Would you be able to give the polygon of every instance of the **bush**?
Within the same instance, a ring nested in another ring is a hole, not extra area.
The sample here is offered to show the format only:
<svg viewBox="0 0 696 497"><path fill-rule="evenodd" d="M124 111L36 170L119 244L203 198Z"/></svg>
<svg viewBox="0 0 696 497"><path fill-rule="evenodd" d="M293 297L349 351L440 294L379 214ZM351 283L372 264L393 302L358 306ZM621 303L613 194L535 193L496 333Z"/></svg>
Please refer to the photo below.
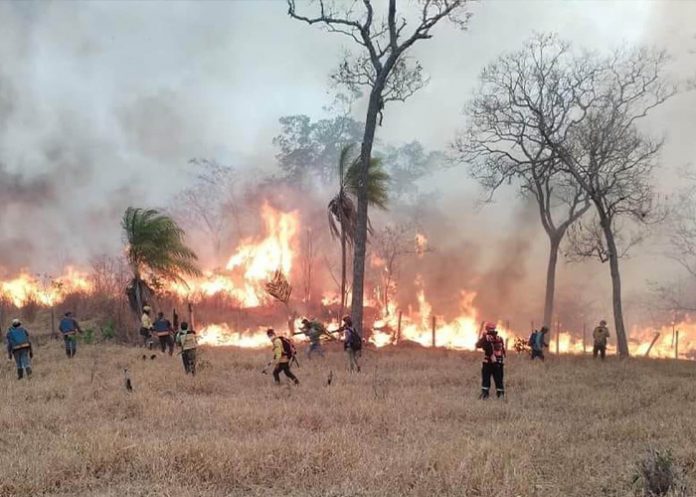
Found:
<svg viewBox="0 0 696 497"><path fill-rule="evenodd" d="M111 340L116 336L115 326L113 320L109 320L106 325L100 328L101 336L101 340Z"/></svg>
<svg viewBox="0 0 696 497"><path fill-rule="evenodd" d="M687 497L687 490L683 473L675 462L670 450L663 451L656 449L650 449L644 457L638 464L634 482L640 482L642 489L642 495L646 497L659 497L663 496L678 497Z"/></svg>
<svg viewBox="0 0 696 497"><path fill-rule="evenodd" d="M81 335L82 342L86 344L92 344L94 341L94 330L91 328L87 328L89 329L85 329Z"/></svg>

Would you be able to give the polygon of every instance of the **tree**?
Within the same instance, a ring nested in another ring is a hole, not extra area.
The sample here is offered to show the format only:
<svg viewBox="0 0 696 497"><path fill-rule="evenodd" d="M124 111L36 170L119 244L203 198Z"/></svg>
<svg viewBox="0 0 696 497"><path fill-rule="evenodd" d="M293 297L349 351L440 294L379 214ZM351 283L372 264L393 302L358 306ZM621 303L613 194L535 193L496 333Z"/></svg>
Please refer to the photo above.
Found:
<svg viewBox="0 0 696 497"><path fill-rule="evenodd" d="M335 180L337 172L335 166L343 146L347 144L359 141L363 132L363 125L346 115L337 116L312 122L307 115L292 115L279 118L281 133L274 138L272 143L281 149L276 156L280 168L285 174L285 178L295 184L304 184L308 178L314 177L319 180L321 184L327 185Z"/></svg>
<svg viewBox="0 0 696 497"><path fill-rule="evenodd" d="M572 118L562 114L562 100L551 98L551 93L562 77L554 64L568 54L568 45L548 36L540 36L533 39L521 50L501 56L497 61L487 66L481 73L479 88L467 107L468 128L456 140L453 147L461 160L469 164L471 173L492 196L499 187L508 181L517 180L522 195L534 198L538 207L541 223L549 239L549 254L547 266L543 324L550 327L552 323L554 304L556 269L560 245L569 227L584 215L591 206L588 195L560 168L560 161L551 148L543 139L540 127L544 122L527 108L529 101L544 109L547 114L560 116L556 125L565 125L560 120Z"/></svg>
<svg viewBox="0 0 696 497"><path fill-rule="evenodd" d="M399 147L387 145L374 154L381 158L391 178L390 187L390 193L393 198L410 197L412 201L418 194L418 180L431 173L444 164L444 153L437 151L427 151L419 141L414 140Z"/></svg>
<svg viewBox="0 0 696 497"><path fill-rule="evenodd" d="M383 309L384 316L388 316L390 312L390 301L395 292L395 287L399 274L401 259L407 254L423 254L425 247L419 247L417 235L411 224L401 224L393 226L386 226L381 230L374 234L371 245L373 253L378 259L383 269L379 274L381 291L379 296Z"/></svg>
<svg viewBox="0 0 696 497"><path fill-rule="evenodd" d="M185 234L172 218L155 210L130 207L126 209L122 221L122 227L126 244L126 257L132 273L132 279L127 290L133 311L138 315L142 310L144 298L151 293L152 283L159 279L171 281L184 282L183 276L200 276L201 272L196 263L197 255L183 243Z"/></svg>
<svg viewBox="0 0 696 497"><path fill-rule="evenodd" d="M347 54L332 77L335 82L345 86L354 94L367 87L369 96L361 148L358 184L355 242L353 262L352 318L358 332L362 329L365 260L368 229L368 174L373 156L372 152L378 117L381 125L385 105L392 101L404 101L425 85L421 64L408 58L405 54L417 41L432 38L431 30L443 19L449 19L464 27L470 15L464 12L467 0L422 0L416 28L406 36L405 30L408 24L406 17L397 15L397 0L389 0L386 17L376 18L371 0L363 0L361 9L356 9L357 1L345 7L339 7L340 2L318 1L319 13L309 16L298 13L295 0L287 0L289 16L312 25L319 24L329 31L347 36L361 47L360 52L353 55Z"/></svg>
<svg viewBox="0 0 696 497"><path fill-rule="evenodd" d="M641 132L637 125L649 112L675 94L676 88L663 80L662 73L668 59L664 52L642 48L631 50L617 50L607 57L587 52L577 56L569 50L569 44L563 44L551 36L540 36L537 41L539 47L537 60L533 60L536 70L550 76L538 79L544 88L538 93L543 97L536 100L525 98L519 101L516 113L535 123L545 147L550 149L559 166L590 199L595 215L591 223L578 225L573 237L578 243L576 252L583 256L593 256L609 263L612 285L612 300L619 355L628 356L628 345L622 310L619 260L624 251L618 246L627 222L645 223L653 219L655 214L652 172L656 165L662 143ZM517 85L525 86L527 81L515 81Z"/></svg>
<svg viewBox="0 0 696 497"><path fill-rule="evenodd" d="M230 231L230 218L235 222L237 231L241 228L235 193L235 189L237 185L237 177L235 169L229 166L223 165L214 160L204 159L194 159L188 163L194 167L194 176L192 185L185 189L176 196L171 210L176 219L179 219L188 231L200 230L212 241L213 253L217 263L221 262L223 242Z"/></svg>
<svg viewBox="0 0 696 497"><path fill-rule="evenodd" d="M341 240L341 301L340 314L342 315L345 308L347 279L347 248L355 246L357 218L354 198L357 194L359 188L360 174L360 157L356 157L354 153L354 145L345 145L341 151L339 159L339 191L331 200L328 205L329 228L333 237ZM388 201L388 189L389 175L385 172L379 159L373 158L370 163L367 182L368 198L368 204L385 209Z"/></svg>

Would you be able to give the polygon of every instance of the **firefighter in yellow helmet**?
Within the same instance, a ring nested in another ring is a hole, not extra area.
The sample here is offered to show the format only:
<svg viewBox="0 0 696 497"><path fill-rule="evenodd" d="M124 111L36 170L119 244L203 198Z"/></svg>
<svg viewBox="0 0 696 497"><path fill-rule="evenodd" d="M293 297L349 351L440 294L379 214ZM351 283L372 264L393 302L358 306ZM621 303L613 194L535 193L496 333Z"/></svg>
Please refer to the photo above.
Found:
<svg viewBox="0 0 696 497"><path fill-rule="evenodd" d="M143 307L143 312L141 318L141 323L140 334L143 338L143 344L151 349L152 345L151 334L153 330L153 322L151 316L152 309L148 304Z"/></svg>

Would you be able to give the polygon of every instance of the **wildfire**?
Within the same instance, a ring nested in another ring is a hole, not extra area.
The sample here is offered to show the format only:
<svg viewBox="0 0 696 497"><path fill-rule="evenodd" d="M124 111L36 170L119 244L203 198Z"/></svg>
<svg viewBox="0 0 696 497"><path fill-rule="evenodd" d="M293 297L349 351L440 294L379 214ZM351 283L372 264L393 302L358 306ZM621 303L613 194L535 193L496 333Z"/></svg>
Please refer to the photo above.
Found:
<svg viewBox="0 0 696 497"><path fill-rule="evenodd" d="M264 222L265 236L260 239L252 237L243 240L229 258L224 271L207 271L201 279L187 281L187 285L173 284L169 287L173 292L190 300L218 295L224 295L245 308L258 307L268 302L269 298L263 286L279 268L286 276L291 273L295 255L292 249L298 231L299 221L297 212L280 212L264 202L261 211L261 215Z"/></svg>
<svg viewBox="0 0 696 497"><path fill-rule="evenodd" d="M32 302L36 302L42 305L49 306L59 303L69 294L76 293L89 293L93 287L88 275L68 265L63 276L55 278L48 276L33 275L24 271L14 278L4 281L0 281L0 295L10 300L15 307L22 307Z"/></svg>

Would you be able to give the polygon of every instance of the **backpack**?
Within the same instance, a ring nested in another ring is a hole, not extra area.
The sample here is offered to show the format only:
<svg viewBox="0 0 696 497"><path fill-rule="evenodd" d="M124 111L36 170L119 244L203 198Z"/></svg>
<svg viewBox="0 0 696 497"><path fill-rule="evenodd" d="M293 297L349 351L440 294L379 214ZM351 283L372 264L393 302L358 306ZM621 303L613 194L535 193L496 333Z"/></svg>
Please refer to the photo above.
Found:
<svg viewBox="0 0 696 497"><path fill-rule="evenodd" d="M280 338L283 350L283 355L287 357L291 361L296 355L296 349L293 343L286 337L281 336L277 338Z"/></svg>
<svg viewBox="0 0 696 497"><path fill-rule="evenodd" d="M355 330L351 328L350 331L350 335L349 340L348 342L351 349L357 351L362 349L362 340L360 336Z"/></svg>
<svg viewBox="0 0 696 497"><path fill-rule="evenodd" d="M527 345L531 347L533 347L535 342L537 332L535 330L529 337Z"/></svg>

